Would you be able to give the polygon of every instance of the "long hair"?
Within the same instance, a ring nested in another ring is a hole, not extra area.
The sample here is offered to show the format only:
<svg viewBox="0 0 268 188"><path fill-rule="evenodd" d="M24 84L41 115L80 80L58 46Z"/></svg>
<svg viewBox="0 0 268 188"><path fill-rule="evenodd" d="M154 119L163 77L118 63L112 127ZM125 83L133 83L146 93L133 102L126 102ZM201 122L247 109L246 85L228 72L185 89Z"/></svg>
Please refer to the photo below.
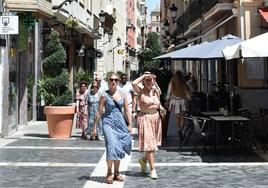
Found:
<svg viewBox="0 0 268 188"><path fill-rule="evenodd" d="M172 78L171 85L171 92L173 96L177 97L181 97L186 98L190 97L191 94L186 84L185 80L181 71L177 71L173 76Z"/></svg>

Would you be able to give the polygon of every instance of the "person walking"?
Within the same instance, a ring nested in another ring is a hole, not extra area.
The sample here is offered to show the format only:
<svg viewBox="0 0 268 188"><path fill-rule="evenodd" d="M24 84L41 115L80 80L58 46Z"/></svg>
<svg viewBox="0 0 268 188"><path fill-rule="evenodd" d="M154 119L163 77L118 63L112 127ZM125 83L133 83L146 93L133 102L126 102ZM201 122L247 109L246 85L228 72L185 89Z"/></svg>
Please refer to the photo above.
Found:
<svg viewBox="0 0 268 188"><path fill-rule="evenodd" d="M76 107L77 117L76 128L81 129L82 129L82 136L81 134L82 139L87 139L86 133L87 125L88 116L87 107L87 103L86 98L88 90L87 89L87 85L86 81L80 81L79 85L79 89L76 94Z"/></svg>
<svg viewBox="0 0 268 188"><path fill-rule="evenodd" d="M121 92L117 89L119 79L117 74L111 73L108 77L108 85L109 89L101 95L99 103L99 107L94 120L92 135L93 139L95 138L96 134L96 130L97 124L103 112L105 106L105 111L102 117L102 122L105 139L106 150L107 170L106 183L111 184L115 181L124 181L124 179L119 173L120 160L125 157L125 153L130 155L132 144L132 137L130 134L132 133L131 116L129 112L127 97ZM125 114L126 112L127 121L129 122L128 127L124 116L121 111L122 106L124 109ZM114 164L114 177L112 174L112 167Z"/></svg>
<svg viewBox="0 0 268 188"><path fill-rule="evenodd" d="M168 110L169 108L170 113L173 113L178 114L186 111L186 100L190 99L191 95L191 91L190 90L186 84L182 73L181 71L177 71L170 80L167 95L166 99L168 102L169 106ZM183 137L182 126L184 122L184 120L178 116L176 116L176 122L178 130L178 133L181 139Z"/></svg>
<svg viewBox="0 0 268 188"><path fill-rule="evenodd" d="M140 166L141 164L141 169L144 174L147 174L147 160L149 163L151 172L149 176L153 179L157 179L157 175L154 164L154 153L158 148L161 144L162 134L161 119L158 110L160 107L160 95L159 90L154 88L155 80L156 76L150 73L151 72L147 72L132 82L133 88L138 95L139 104L140 110L137 117L138 130L139 140L139 151L145 152L144 156L139 160ZM143 88L139 87L140 82L143 84Z"/></svg>
<svg viewBox="0 0 268 188"><path fill-rule="evenodd" d="M136 105L133 88L131 82L130 83L127 79L127 75L123 73L120 77L120 82L118 86L118 87L120 90L121 91L127 96L128 101L128 105L130 114L132 114L132 125L136 124L135 123L135 121L133 121L135 118L137 114L136 113Z"/></svg>
<svg viewBox="0 0 268 188"><path fill-rule="evenodd" d="M99 87L96 81L94 80L91 86L91 90L88 92L87 96L88 114L88 123L87 134L91 134L92 130L93 130L93 126L95 115L98 110L100 95L98 92L99 88ZM103 138L103 134L102 123L103 122L99 121L97 127L97 131L96 135L95 140L102 140ZM91 138L90 136L90 140L93 140L92 136Z"/></svg>

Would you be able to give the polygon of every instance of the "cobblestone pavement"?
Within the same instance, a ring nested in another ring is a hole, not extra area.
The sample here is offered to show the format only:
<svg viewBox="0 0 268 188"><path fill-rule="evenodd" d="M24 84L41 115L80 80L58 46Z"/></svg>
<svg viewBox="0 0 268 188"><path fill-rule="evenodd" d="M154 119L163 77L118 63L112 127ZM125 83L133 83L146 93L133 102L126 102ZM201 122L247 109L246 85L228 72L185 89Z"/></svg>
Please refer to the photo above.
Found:
<svg viewBox="0 0 268 188"><path fill-rule="evenodd" d="M152 180L141 173L138 161L142 154L137 151L137 142L134 138L133 153L122 161L121 170L127 180L123 183L116 182L112 185L108 185L104 183L106 171L105 152L105 145L104 141L88 141L82 140L78 137L77 130L74 129L72 139L52 139L48 138L46 124L45 122L37 122L4 139L0 139L0 187L21 188L54 188L111 187L140 188L144 187L148 188L153 187L255 187L268 187L268 181L267 177L268 171L268 164L264 158L254 152L227 148L214 151L209 151L201 157L198 155L191 155L191 148L187 149L180 153L177 151L178 139L169 139L164 142L162 147L156 153L156 168L158 175L158 180Z"/></svg>

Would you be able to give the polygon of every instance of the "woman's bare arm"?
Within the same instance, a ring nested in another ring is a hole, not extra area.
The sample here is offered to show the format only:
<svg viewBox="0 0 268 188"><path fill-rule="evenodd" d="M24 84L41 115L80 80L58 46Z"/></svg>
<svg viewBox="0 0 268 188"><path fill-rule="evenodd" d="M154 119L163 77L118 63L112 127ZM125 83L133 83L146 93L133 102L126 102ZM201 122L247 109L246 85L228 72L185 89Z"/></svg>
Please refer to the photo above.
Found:
<svg viewBox="0 0 268 188"><path fill-rule="evenodd" d="M93 126L93 130L92 137L94 138L96 135L96 127L99 120L103 112L103 108L105 103L105 96L101 96L101 97L99 101L99 105L98 110L95 115Z"/></svg>
<svg viewBox="0 0 268 188"><path fill-rule="evenodd" d="M127 119L129 124L128 125L128 129L131 134L132 132L132 120L130 112L128 105L128 100L126 95L124 95L124 111L127 117Z"/></svg>
<svg viewBox="0 0 268 188"><path fill-rule="evenodd" d="M141 83L145 76L146 75L143 75L139 77L133 81L132 82L132 86L134 91L138 94L142 93L141 92L141 88L137 85L140 83Z"/></svg>

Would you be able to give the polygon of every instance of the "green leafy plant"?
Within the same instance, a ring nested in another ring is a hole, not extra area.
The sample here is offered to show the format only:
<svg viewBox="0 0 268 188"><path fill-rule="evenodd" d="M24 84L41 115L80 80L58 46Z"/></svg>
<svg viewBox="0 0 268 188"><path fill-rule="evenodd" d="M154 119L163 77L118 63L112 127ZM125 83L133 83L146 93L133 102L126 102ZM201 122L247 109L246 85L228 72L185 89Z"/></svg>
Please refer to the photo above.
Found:
<svg viewBox="0 0 268 188"><path fill-rule="evenodd" d="M72 17L70 17L66 20L65 24L68 29L74 28L78 28L80 25L80 24L79 20L71 16Z"/></svg>
<svg viewBox="0 0 268 188"><path fill-rule="evenodd" d="M83 69L79 69L75 75L74 76L74 84L77 89L79 86L79 82L83 80L84 81L86 81L88 85L92 83L93 79L93 75L92 72L81 70Z"/></svg>
<svg viewBox="0 0 268 188"><path fill-rule="evenodd" d="M159 37L156 32L151 32L147 34L146 39L146 45L144 50L140 53L138 57L140 61L139 66L139 70L143 71L146 70L152 69L160 66L160 61L158 60L152 59L162 53L162 49Z"/></svg>
<svg viewBox="0 0 268 188"><path fill-rule="evenodd" d="M65 106L72 102L72 91L68 89L69 75L66 69L63 68L66 61L66 53L60 41L59 37L59 33L55 31L51 31L50 38L47 47L47 56L43 59L42 63L43 73L41 77L38 81L38 97L40 101L44 101L45 105Z"/></svg>

